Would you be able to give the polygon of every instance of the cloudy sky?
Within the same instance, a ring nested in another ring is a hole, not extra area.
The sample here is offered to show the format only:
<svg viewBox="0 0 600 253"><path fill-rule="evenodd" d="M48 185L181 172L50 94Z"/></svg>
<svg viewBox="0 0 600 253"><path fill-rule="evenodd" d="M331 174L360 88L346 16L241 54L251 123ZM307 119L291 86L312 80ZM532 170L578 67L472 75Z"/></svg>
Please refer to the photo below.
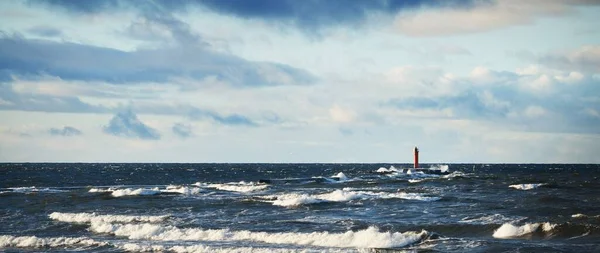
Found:
<svg viewBox="0 0 600 253"><path fill-rule="evenodd" d="M403 1L383 0L324 0L320 1L278 0L129 1L111 0L87 1L31 1L0 1L0 161L135 162L364 162L411 163L413 146L419 146L423 163L600 163L600 0Z"/></svg>

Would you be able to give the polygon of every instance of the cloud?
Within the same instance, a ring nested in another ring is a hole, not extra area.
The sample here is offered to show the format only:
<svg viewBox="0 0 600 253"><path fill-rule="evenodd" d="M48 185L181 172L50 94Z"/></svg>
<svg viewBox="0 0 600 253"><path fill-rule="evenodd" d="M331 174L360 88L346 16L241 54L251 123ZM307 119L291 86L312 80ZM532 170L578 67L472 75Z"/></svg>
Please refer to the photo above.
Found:
<svg viewBox="0 0 600 253"><path fill-rule="evenodd" d="M334 105L329 109L329 113L331 118L334 122L345 123L347 123L353 121L356 117L355 113L349 109L343 108L338 105Z"/></svg>
<svg viewBox="0 0 600 253"><path fill-rule="evenodd" d="M192 137L191 126L186 124L181 123L177 123L173 125L172 129L173 133L174 133L180 137L185 138Z"/></svg>
<svg viewBox="0 0 600 253"><path fill-rule="evenodd" d="M124 110L126 111L119 112L110 120L109 125L103 127L103 131L108 134L121 137L142 139L147 140L156 140L160 139L160 135L158 131L146 125L136 117L138 116L130 110Z"/></svg>
<svg viewBox="0 0 600 253"><path fill-rule="evenodd" d="M204 110L192 107L186 114L193 120L198 120L208 118L214 121L223 125L240 126L257 126L257 124L253 121L247 117L239 114L235 114L223 115L213 111L208 110Z"/></svg>
<svg viewBox="0 0 600 253"><path fill-rule="evenodd" d="M194 80L202 80L210 76L235 86L255 87L260 86L291 85L303 85L312 83L317 79L306 71L282 64L262 62L251 62L235 56L212 51L206 48L198 47L182 47L159 49L151 49L128 52L106 48L70 43L61 43L4 36L0 38L0 70L5 73L10 73L23 76L47 75L54 76L67 80L102 81L112 83L134 83L147 82L164 83L176 78L188 78Z"/></svg>
<svg viewBox="0 0 600 253"><path fill-rule="evenodd" d="M538 63L562 70L575 71L579 71L595 73L600 73L600 45L587 45L568 51L559 51L548 53L538 57L537 58Z"/></svg>
<svg viewBox="0 0 600 253"><path fill-rule="evenodd" d="M53 128L49 129L49 133L52 135L57 136L73 136L82 135L82 132L79 130L73 127L69 126L66 126L61 129L57 128Z"/></svg>
<svg viewBox="0 0 600 253"><path fill-rule="evenodd" d="M210 0L188 1L157 0L153 1L139 1L134 3L116 0L110 1L94 1L88 2L55 0L53 1L33 1L49 6L53 6L76 13L87 14L119 9L134 8L142 11L146 14L160 12L183 12L194 7L205 9L222 14L248 19L260 19L276 25L284 24L297 27L308 33L318 33L325 28L344 25L355 26L360 25L370 16L376 14L391 15L401 11L418 9L423 7L438 8L462 8L472 6L474 1L468 0L449 0L445 1L429 0L375 0L371 1L351 0L325 0L311 1L277 0L232 1Z"/></svg>
<svg viewBox="0 0 600 253"><path fill-rule="evenodd" d="M86 112L97 113L105 113L109 111L109 108L97 105L92 105L82 101L79 98L71 96L54 96L42 94L24 93L15 92L13 85L9 83L0 83L0 110L40 111L43 112L57 112L80 113Z"/></svg>
<svg viewBox="0 0 600 253"><path fill-rule="evenodd" d="M405 92L381 103L382 108L392 107L403 113L403 117L439 118L493 122L504 127L524 131L579 133L599 133L600 118L594 116L600 107L600 100L596 94L600 94L600 80L580 73L547 69L531 68L521 69L514 72L506 71L496 71L481 67L476 67L468 77L456 77L447 84L447 88L456 92L450 93Z"/></svg>
<svg viewBox="0 0 600 253"><path fill-rule="evenodd" d="M48 26L40 25L42 26L36 26L32 28L28 29L29 32L39 36L46 37L60 37L62 36L62 32L58 29Z"/></svg>
<svg viewBox="0 0 600 253"><path fill-rule="evenodd" d="M560 16L575 12L573 6L580 5L585 5L600 4L600 2L591 0L572 1L568 0L533 0L529 1L511 0L502 0L498 1L476 1L472 8L428 8L413 12L403 12L398 14L394 24L397 30L402 33L411 36L441 36L471 33L485 32L515 25L524 25L532 23L539 17L548 16Z"/></svg>

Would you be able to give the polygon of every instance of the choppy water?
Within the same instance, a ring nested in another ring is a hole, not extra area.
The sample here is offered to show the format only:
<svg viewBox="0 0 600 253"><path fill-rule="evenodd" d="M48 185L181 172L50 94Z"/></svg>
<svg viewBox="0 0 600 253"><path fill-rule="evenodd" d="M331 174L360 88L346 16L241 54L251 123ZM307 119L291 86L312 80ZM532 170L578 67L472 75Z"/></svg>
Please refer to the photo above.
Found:
<svg viewBox="0 0 600 253"><path fill-rule="evenodd" d="M391 164L0 164L0 251L79 251L112 252L135 251L214 252L374 252L410 251L445 252L503 252L510 251L533 252L600 252L600 165L509 165L451 164L449 175L433 175L397 173L377 174L376 170L389 171ZM393 165L397 168L405 168L410 165ZM258 183L266 179L270 180L270 184Z"/></svg>

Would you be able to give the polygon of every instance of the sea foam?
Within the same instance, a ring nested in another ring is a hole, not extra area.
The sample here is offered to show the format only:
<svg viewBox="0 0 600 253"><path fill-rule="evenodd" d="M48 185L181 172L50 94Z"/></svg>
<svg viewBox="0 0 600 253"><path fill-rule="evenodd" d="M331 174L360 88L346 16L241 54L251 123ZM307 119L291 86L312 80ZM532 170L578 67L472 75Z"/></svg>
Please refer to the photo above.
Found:
<svg viewBox="0 0 600 253"><path fill-rule="evenodd" d="M332 192L319 194L305 194L293 193L278 195L267 196L265 198L276 199L272 201L273 205L289 207L297 206L307 204L312 204L326 202L344 202L361 199L361 200L372 199L389 199L393 198L426 201L435 201L441 199L438 197L431 197L416 193L412 193L398 192L394 193L384 192L360 191L353 191L345 189L337 190Z"/></svg>
<svg viewBox="0 0 600 253"><path fill-rule="evenodd" d="M175 193L185 195L190 195L199 194L203 189L196 187L180 186L170 185L165 188L154 187L152 188L92 188L87 192L94 193L99 193L110 192L113 197L133 196L137 196L156 195L164 193Z"/></svg>
<svg viewBox="0 0 600 253"><path fill-rule="evenodd" d="M258 184L251 182L246 182L243 181L235 183L211 184L207 184L198 182L194 184L197 186L211 188L224 191L238 192L242 193L246 193L265 190L269 187L269 185L263 184Z"/></svg>
<svg viewBox="0 0 600 253"><path fill-rule="evenodd" d="M59 247L71 247L94 246L103 246L107 244L106 242L101 242L85 237L46 237L26 236L22 236L0 235L0 248L36 248Z"/></svg>
<svg viewBox="0 0 600 253"><path fill-rule="evenodd" d="M380 232L376 227L370 227L364 230L356 231L348 231L344 233L315 232L311 233L302 233L286 232L278 233L243 231L234 231L226 229L217 229L179 228L172 226L164 226L156 224L114 224L102 222L92 222L90 230L97 233L105 233L112 234L134 240L142 239L160 241L250 241L267 243L272 244L289 244L307 246L334 247L347 248L347 247L360 248L394 248L401 247L419 242L428 236L428 232L424 230L419 232L410 231L402 233L400 232Z"/></svg>
<svg viewBox="0 0 600 253"><path fill-rule="evenodd" d="M519 184L509 185L510 188L512 188L520 190L529 190L537 188L541 186L545 185L547 184L542 183L539 183L535 184Z"/></svg>
<svg viewBox="0 0 600 253"><path fill-rule="evenodd" d="M521 226L517 226L510 223L505 223L494 232L493 237L498 238L504 238L502 239L518 237L529 234L533 233L540 230L540 229L545 232L549 232L553 230L556 226L556 224L552 224L548 222L543 223L528 223Z"/></svg>
<svg viewBox="0 0 600 253"><path fill-rule="evenodd" d="M101 215L93 213L68 213L54 212L49 215L51 219L63 222L78 223L104 222L109 223L121 223L144 222L149 222L153 223L157 222L161 222L165 220L169 217L168 215L156 216L148 216L144 215L140 216L132 215Z"/></svg>

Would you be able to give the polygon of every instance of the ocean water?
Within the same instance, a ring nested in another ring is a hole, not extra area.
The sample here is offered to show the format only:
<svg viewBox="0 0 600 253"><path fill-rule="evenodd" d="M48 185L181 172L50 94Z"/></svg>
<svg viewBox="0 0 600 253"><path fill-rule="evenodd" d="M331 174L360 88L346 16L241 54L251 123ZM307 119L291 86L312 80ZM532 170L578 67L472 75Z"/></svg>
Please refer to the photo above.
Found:
<svg viewBox="0 0 600 253"><path fill-rule="evenodd" d="M402 171L409 164L93 164L0 164L0 252L55 252L74 251L99 252L406 252L600 252L600 165L468 164L428 165L423 167L450 171L446 176Z"/></svg>

